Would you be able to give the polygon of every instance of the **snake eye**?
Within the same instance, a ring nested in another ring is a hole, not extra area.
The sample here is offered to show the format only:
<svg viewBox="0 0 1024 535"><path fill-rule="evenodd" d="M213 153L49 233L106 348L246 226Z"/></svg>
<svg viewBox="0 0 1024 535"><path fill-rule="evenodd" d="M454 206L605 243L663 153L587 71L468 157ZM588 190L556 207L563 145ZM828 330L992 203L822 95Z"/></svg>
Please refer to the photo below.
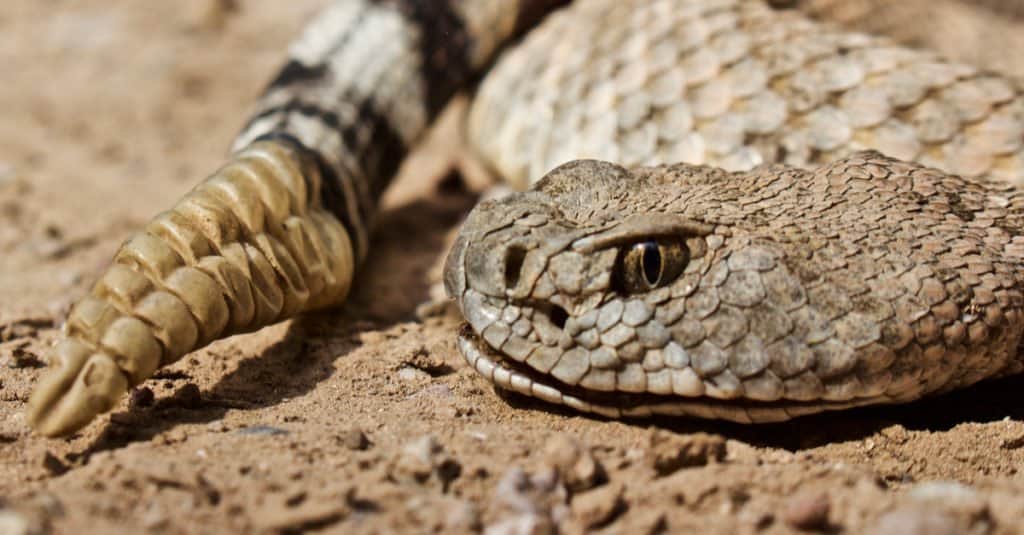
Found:
<svg viewBox="0 0 1024 535"><path fill-rule="evenodd" d="M667 285L677 278L686 266L690 258L689 248L683 243L669 240L646 240L628 246L622 250L616 272L620 287L625 293L630 294L645 292Z"/></svg>

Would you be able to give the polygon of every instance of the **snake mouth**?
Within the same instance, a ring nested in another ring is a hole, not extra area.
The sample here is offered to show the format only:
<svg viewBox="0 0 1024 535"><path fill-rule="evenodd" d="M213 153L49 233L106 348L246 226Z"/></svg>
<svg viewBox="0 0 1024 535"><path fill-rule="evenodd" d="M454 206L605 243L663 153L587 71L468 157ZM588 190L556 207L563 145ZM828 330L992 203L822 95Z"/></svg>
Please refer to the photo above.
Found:
<svg viewBox="0 0 1024 535"><path fill-rule="evenodd" d="M648 417L656 415L679 416L730 421L740 423L772 423L817 413L885 402L884 398L857 398L845 401L816 400L812 401L779 400L771 403L745 399L722 400L705 396L689 398L680 396L648 393L600 392L562 383L556 379L535 370L528 365L506 357L490 346L476 334L467 322L460 327L456 343L467 364L499 388L539 399L552 404L566 406L578 411L615 419Z"/></svg>

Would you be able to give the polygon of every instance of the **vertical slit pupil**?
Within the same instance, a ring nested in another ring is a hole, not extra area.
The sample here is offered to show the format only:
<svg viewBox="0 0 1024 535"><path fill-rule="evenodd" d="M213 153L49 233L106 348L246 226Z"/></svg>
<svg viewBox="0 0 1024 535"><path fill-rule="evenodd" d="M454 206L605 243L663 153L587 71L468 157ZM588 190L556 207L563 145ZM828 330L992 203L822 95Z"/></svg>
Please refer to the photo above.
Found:
<svg viewBox="0 0 1024 535"><path fill-rule="evenodd" d="M642 265L646 282L651 286L656 286L660 279L662 267L662 260L660 248L656 242L645 242L643 245Z"/></svg>

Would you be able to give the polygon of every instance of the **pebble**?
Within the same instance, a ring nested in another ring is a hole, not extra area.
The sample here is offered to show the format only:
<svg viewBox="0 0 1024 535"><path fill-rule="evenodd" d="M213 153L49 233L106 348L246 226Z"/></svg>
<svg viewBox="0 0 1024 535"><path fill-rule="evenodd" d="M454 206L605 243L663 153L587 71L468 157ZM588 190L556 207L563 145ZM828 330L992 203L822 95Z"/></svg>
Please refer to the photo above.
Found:
<svg viewBox="0 0 1024 535"><path fill-rule="evenodd" d="M702 433L697 433L686 435L680 435L660 430L654 430L649 436L649 447L648 456L650 465L660 477L667 476L683 468L703 466L713 462L720 462L724 460L726 455L726 443L724 437Z"/></svg>
<svg viewBox="0 0 1024 535"><path fill-rule="evenodd" d="M36 254L43 259L58 259L66 256L70 249L70 245L59 238L54 238L48 237L38 239L30 243L34 246Z"/></svg>
<svg viewBox="0 0 1024 535"><path fill-rule="evenodd" d="M0 510L0 533L8 535L28 535L32 532L30 524L27 518L15 511L11 510Z"/></svg>
<svg viewBox="0 0 1024 535"><path fill-rule="evenodd" d="M429 477L433 471L434 465L434 457L442 452L442 447L435 437L431 435L426 435L406 445L401 451L396 468L401 472L410 475L421 482Z"/></svg>
<svg viewBox="0 0 1024 535"><path fill-rule="evenodd" d="M7 535L40 535L54 533L53 520L60 517L64 516L64 508L58 499L50 493L43 491L35 491L27 497L23 496L10 504L0 498L0 534Z"/></svg>
<svg viewBox="0 0 1024 535"><path fill-rule="evenodd" d="M624 487L620 484L612 484L575 496L572 501L571 508L574 518L586 528L591 529L606 526L615 520L626 509L626 504L623 498Z"/></svg>
<svg viewBox="0 0 1024 535"><path fill-rule="evenodd" d="M397 376L400 380L410 382L427 382L431 380L431 375L422 370L409 366L403 366L397 370Z"/></svg>
<svg viewBox="0 0 1024 535"><path fill-rule="evenodd" d="M556 434L545 443L543 458L548 464L557 470L568 490L574 493L590 489L604 483L608 480L606 471L603 466L593 455L590 449L584 446L575 438L565 434Z"/></svg>
<svg viewBox="0 0 1024 535"><path fill-rule="evenodd" d="M1010 438L1006 438L1001 441L1000 446L1003 449L1011 450L1018 449L1024 447L1024 434L1020 434Z"/></svg>
<svg viewBox="0 0 1024 535"><path fill-rule="evenodd" d="M461 464L453 457L446 453L439 441L432 435L426 435L406 445L400 452L391 469L392 475L399 481L410 481L422 484L427 484L435 480L439 482L445 491L449 484L461 475L462 469Z"/></svg>
<svg viewBox="0 0 1024 535"><path fill-rule="evenodd" d="M188 409L198 409L202 404L201 393L199 387L193 383L187 383L175 392L168 401L168 406L178 407Z"/></svg>
<svg viewBox="0 0 1024 535"><path fill-rule="evenodd" d="M141 519L143 526L150 530L154 530L166 527L170 521L170 518L159 504L155 501L150 503L150 505L142 515Z"/></svg>
<svg viewBox="0 0 1024 535"><path fill-rule="evenodd" d="M486 527L483 533L486 535L553 535L558 532L555 525L548 518L537 515L519 515L500 520Z"/></svg>
<svg viewBox="0 0 1024 535"><path fill-rule="evenodd" d="M476 504L467 500L458 500L447 508L444 523L445 531L453 533L475 533L480 531L482 526L480 511Z"/></svg>
<svg viewBox="0 0 1024 535"><path fill-rule="evenodd" d="M794 528L802 530L823 530L827 528L829 522L830 500L828 494L824 492L802 492L789 498L786 504L782 517L785 523Z"/></svg>
<svg viewBox="0 0 1024 535"><path fill-rule="evenodd" d="M208 432L215 433L222 433L228 431L228 427L226 423L222 420L217 420L209 423L206 427Z"/></svg>
<svg viewBox="0 0 1024 535"><path fill-rule="evenodd" d="M153 405L155 400L155 396L152 390L148 387L140 387L132 390L129 399L129 409L136 409L149 407Z"/></svg>
<svg viewBox="0 0 1024 535"><path fill-rule="evenodd" d="M558 477L557 471L553 469L541 472L533 476L528 475L520 466L514 466L505 472L495 489L495 493L490 505L496 510L523 513L552 513L555 508L561 506L560 514L568 511L563 506L568 499L568 494Z"/></svg>
<svg viewBox="0 0 1024 535"><path fill-rule="evenodd" d="M53 318L47 316L33 315L32 316L24 317L0 324L0 342L6 342L18 339L29 338L34 338L39 329L49 328L54 326Z"/></svg>
<svg viewBox="0 0 1024 535"><path fill-rule="evenodd" d="M409 368L413 368L425 373L431 377L437 377L447 375L453 373L455 369L448 365L441 354L430 350L425 346L418 347L402 358L402 369Z"/></svg>
<svg viewBox="0 0 1024 535"><path fill-rule="evenodd" d="M260 435L271 436L286 435L290 433L288 430L271 426L261 425L257 425L253 426L249 426L238 429L236 432L243 435Z"/></svg>
<svg viewBox="0 0 1024 535"><path fill-rule="evenodd" d="M297 507L277 506L272 506L259 509L253 516L252 520L261 532L284 533L301 533L328 526L344 518L350 512L344 503L312 501L307 501Z"/></svg>
<svg viewBox="0 0 1024 535"><path fill-rule="evenodd" d="M357 428L351 428L339 437L341 442L348 450L359 451L368 449L371 444L365 433L361 430Z"/></svg>
<svg viewBox="0 0 1024 535"><path fill-rule="evenodd" d="M955 481L930 481L920 483L909 490L908 496L912 499L923 504L941 507L951 511L971 515L978 515L987 513L988 506L984 499L975 489Z"/></svg>
<svg viewBox="0 0 1024 535"><path fill-rule="evenodd" d="M955 535L961 532L955 519L943 512L912 507L894 510L882 515L868 532L878 535Z"/></svg>
<svg viewBox="0 0 1024 535"><path fill-rule="evenodd" d="M49 451L45 451L42 461L42 465L51 475L58 476L67 472L69 468L66 464Z"/></svg>
<svg viewBox="0 0 1024 535"><path fill-rule="evenodd" d="M42 368L46 365L32 352L25 349L29 344L28 340L20 342L14 342L8 351L2 352L7 354L8 358L8 367L12 369L33 368Z"/></svg>
<svg viewBox="0 0 1024 535"><path fill-rule="evenodd" d="M568 492L560 479L558 471L553 467L533 475L527 474L521 467L515 466L505 472L496 486L490 505L498 518L496 522L486 527L484 533L498 535L556 533L558 525L569 517L568 500Z"/></svg>
<svg viewBox="0 0 1024 535"><path fill-rule="evenodd" d="M908 491L907 497L914 501L916 505L931 511L942 511L962 520L966 523L973 525L977 523L989 523L991 519L989 506L986 500L978 491L971 487L955 481L928 481L916 485Z"/></svg>

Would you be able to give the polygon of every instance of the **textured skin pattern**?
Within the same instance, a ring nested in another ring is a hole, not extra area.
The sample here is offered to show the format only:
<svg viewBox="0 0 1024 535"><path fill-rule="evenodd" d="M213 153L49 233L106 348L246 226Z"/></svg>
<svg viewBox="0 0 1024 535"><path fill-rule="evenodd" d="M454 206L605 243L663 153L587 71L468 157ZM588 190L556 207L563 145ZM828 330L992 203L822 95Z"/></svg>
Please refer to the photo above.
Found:
<svg viewBox="0 0 1024 535"><path fill-rule="evenodd" d="M368 234L378 198L405 155L454 92L488 62L501 43L562 0L339 0L318 16L291 48L289 60L271 83L251 119L234 143L232 160L125 244L89 295L74 305L61 338L47 357L52 370L40 380L27 406L27 421L40 433L53 436L70 434L115 405L128 388L148 379L155 370L218 338L263 327L311 309L340 304L347 293L356 263L368 253Z"/></svg>
<svg viewBox="0 0 1024 535"><path fill-rule="evenodd" d="M1019 54L1006 52L1024 48L1024 2L1016 0L775 0L775 3L797 8L811 16L863 32L886 35L904 44L934 50L947 57L982 67L999 71L1019 78L1024 77L1024 60Z"/></svg>
<svg viewBox="0 0 1024 535"><path fill-rule="evenodd" d="M974 181L856 151L872 148L949 172L1019 184L1024 178L1024 101L1014 81L879 38L854 34L752 1L629 1L591 0L552 15L518 47L504 56L482 85L470 116L471 142L498 171L523 185L570 158L591 157L633 166L680 161L743 170L771 161L807 168L836 161L813 172L764 168L738 175L687 166L629 171L607 164L587 163L555 170L531 193L480 206L468 221L447 265L446 283L472 327L460 336L459 346L473 368L503 388L608 416L678 414L760 422L857 405L906 401L1019 369L1019 194L984 180ZM674 285L642 295L626 295L614 284L623 246L666 235L686 237L692 260Z"/></svg>
<svg viewBox="0 0 1024 535"><path fill-rule="evenodd" d="M612 417L669 414L763 422L858 405L906 401L1024 369L1018 353L1024 319L1024 279L1022 275L1024 194L1008 185L963 178L864 151L810 171L782 166L766 166L734 175L717 168L681 164L628 170L604 161L577 161L555 168L532 191L480 204L471 214L447 261L445 282L472 327L460 335L459 347L476 370L503 388ZM678 277L650 291L627 293L615 281L621 279L621 257L632 244L666 236L684 243L689 261Z"/></svg>
<svg viewBox="0 0 1024 535"><path fill-rule="evenodd" d="M942 61L936 54L904 48L887 39L852 33L811 21L795 10L774 11L761 1L724 0L593 0L572 5L548 18L520 46L506 54L485 80L470 112L471 142L499 173L523 185L571 158L597 158L629 166L676 162L705 163L742 171L764 162L782 162L804 167L830 161L857 150L878 149L889 155L969 176L987 175L1016 182L1024 181L1024 101L1016 84L998 75L982 73L970 66Z"/></svg>
<svg viewBox="0 0 1024 535"><path fill-rule="evenodd" d="M54 370L38 384L28 405L28 422L44 435L66 434L114 406L127 389L150 377L158 367L174 362L192 350L221 337L253 330L304 311L340 302L348 292L353 271L351 239L337 219L324 210L318 197L319 175L314 162L280 143L263 142L252 145L123 245L110 266L88 295L73 306L64 328L64 335L48 357Z"/></svg>

